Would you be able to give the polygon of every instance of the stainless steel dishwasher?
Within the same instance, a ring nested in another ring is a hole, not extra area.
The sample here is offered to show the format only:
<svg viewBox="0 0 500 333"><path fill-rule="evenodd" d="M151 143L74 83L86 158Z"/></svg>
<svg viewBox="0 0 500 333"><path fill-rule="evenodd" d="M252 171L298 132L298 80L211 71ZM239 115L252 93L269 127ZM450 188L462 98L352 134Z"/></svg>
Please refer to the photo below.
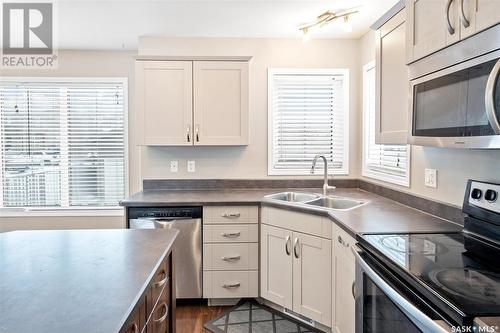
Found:
<svg viewBox="0 0 500 333"><path fill-rule="evenodd" d="M176 241L174 256L176 271L176 297L181 299L202 297L202 231L201 227L202 207L130 207L128 210L128 227L132 229L154 229L158 228L167 229L173 228L179 230L179 235Z"/></svg>

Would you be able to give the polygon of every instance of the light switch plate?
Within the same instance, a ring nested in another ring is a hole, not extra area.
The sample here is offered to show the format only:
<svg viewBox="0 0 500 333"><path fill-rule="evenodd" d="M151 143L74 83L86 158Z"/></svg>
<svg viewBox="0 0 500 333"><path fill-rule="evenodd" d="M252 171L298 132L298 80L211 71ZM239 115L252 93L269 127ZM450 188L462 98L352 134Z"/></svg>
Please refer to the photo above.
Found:
<svg viewBox="0 0 500 333"><path fill-rule="evenodd" d="M187 162L187 172L193 172L191 173L195 172L195 161L192 160Z"/></svg>
<svg viewBox="0 0 500 333"><path fill-rule="evenodd" d="M433 188L437 188L437 170L435 169L430 169L426 168L425 171L425 186Z"/></svg>
<svg viewBox="0 0 500 333"><path fill-rule="evenodd" d="M173 172L178 172L178 162L177 160L173 160L171 161L170 162L170 171Z"/></svg>

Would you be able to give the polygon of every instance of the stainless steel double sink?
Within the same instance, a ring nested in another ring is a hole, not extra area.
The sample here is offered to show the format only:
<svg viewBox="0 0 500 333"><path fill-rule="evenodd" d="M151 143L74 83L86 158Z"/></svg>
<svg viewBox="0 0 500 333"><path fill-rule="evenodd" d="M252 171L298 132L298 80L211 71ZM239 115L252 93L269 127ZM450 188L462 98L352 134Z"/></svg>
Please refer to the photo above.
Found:
<svg viewBox="0 0 500 333"><path fill-rule="evenodd" d="M344 197L334 196L326 196L314 193L298 192L281 192L279 193L271 194L264 197L265 201L280 203L290 206L307 206L311 208L330 210L350 210L365 204L366 202Z"/></svg>

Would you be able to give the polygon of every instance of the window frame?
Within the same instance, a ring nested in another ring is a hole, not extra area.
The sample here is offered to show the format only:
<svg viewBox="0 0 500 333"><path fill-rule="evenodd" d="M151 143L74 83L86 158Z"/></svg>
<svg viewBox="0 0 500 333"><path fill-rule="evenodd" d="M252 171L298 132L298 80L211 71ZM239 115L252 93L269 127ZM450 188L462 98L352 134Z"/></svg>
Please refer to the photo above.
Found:
<svg viewBox="0 0 500 333"><path fill-rule="evenodd" d="M274 153L273 149L274 145L273 139L274 117L274 111L273 107L274 103L274 81L273 79L275 74L289 74L293 75L302 74L314 74L337 75L342 75L344 82L344 108L343 113L344 125L343 160L343 168L339 170L334 170L331 166L328 170L328 175L349 176L349 161L350 121L350 72L348 68L268 68L268 131L267 135L268 147L268 176L311 176L309 169L305 170L275 169L273 163L274 157ZM324 174L322 168L316 168L314 175Z"/></svg>
<svg viewBox="0 0 500 333"><path fill-rule="evenodd" d="M129 194L129 126L128 122L129 116L129 103L128 78L120 76L98 77L74 77L70 76L46 77L40 76L36 77L16 76L1 76L0 82L29 83L55 83L62 84L66 83L70 84L79 83L114 83L121 84L123 88L124 153L124 194L126 198ZM6 207L0 207L0 217L69 217L118 216L124 216L124 208L118 204L114 206L100 207L96 206L72 207ZM3 173L0 171L0 197L3 197ZM2 144L0 139L0 149Z"/></svg>
<svg viewBox="0 0 500 333"><path fill-rule="evenodd" d="M411 145L406 144L407 162L406 174L404 179L370 168L367 162L368 161L369 145L369 126L368 121L369 117L367 115L369 107L368 106L368 102L366 97L367 85L368 81L367 77L369 70L376 70L376 64L375 60L373 60L363 66L362 71L362 81L363 85L362 94L362 101L363 105L362 114L362 162L361 160L362 168L361 173L363 177L365 177L409 188L410 186L411 162ZM376 85L376 78L375 83Z"/></svg>

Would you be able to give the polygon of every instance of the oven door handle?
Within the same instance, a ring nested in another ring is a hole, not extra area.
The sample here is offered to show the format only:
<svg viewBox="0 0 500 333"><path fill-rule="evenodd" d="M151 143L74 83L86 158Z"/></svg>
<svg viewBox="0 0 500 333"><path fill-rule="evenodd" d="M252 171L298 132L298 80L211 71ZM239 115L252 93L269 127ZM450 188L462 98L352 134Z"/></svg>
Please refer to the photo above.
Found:
<svg viewBox="0 0 500 333"><path fill-rule="evenodd" d="M448 330L441 326L421 311L407 300L379 276L360 255L364 252L357 246L353 244L352 248L357 264L360 265L363 271L383 292L421 331L426 332L446 333Z"/></svg>
<svg viewBox="0 0 500 333"><path fill-rule="evenodd" d="M486 87L485 92L485 105L486 113L488 120L496 135L500 135L500 123L497 116L495 106L495 89L497 84L500 84L500 82L497 82L499 78L500 70L500 58L493 68L488 78Z"/></svg>

